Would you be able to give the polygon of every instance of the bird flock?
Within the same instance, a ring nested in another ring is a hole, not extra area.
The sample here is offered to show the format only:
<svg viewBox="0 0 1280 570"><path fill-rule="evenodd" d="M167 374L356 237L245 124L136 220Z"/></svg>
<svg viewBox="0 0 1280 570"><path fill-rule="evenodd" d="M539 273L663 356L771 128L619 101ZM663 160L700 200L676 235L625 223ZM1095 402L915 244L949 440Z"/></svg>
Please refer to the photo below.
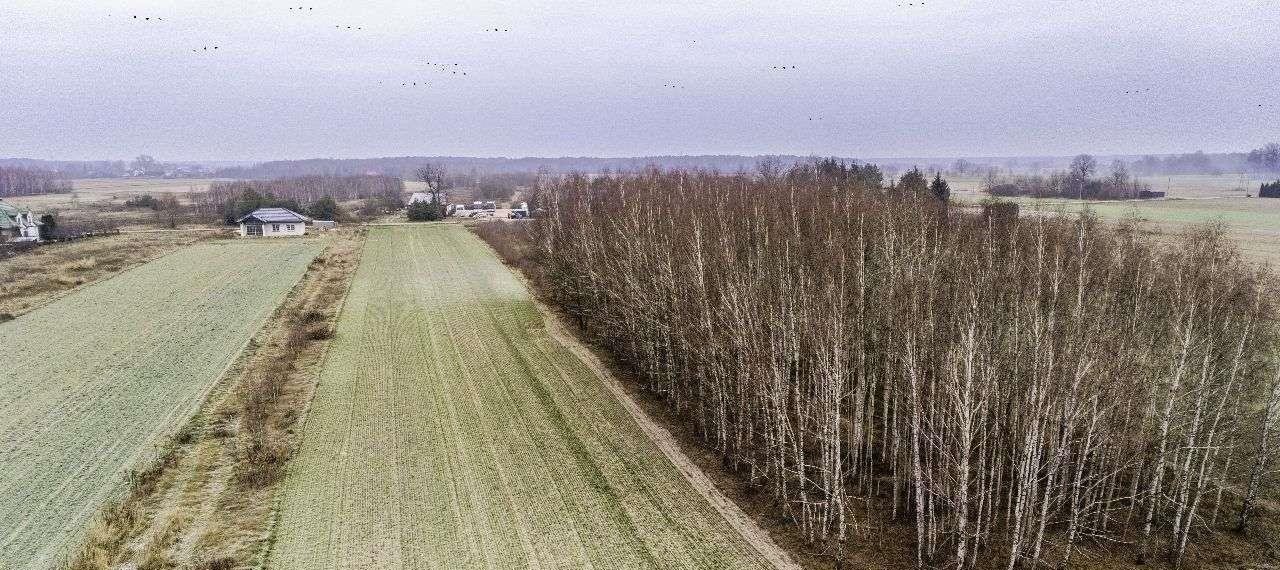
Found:
<svg viewBox="0 0 1280 570"><path fill-rule="evenodd" d="M458 77L470 77L469 70L454 62L448 63L425 61L426 70L439 76ZM142 14L128 14L119 16L127 21L143 23L165 22L165 17ZM219 53L224 52L219 45L210 45L190 48L191 52L197 54ZM311 14L316 12L315 6L286 6L286 12L296 14ZM364 24L333 24L333 29L345 31L365 31ZM799 70L796 64L770 65L768 69L774 72L790 72ZM1123 95L1130 96L1149 94L1154 90L1150 87L1123 90ZM492 27L483 29L484 34L503 34L512 32L510 27ZM430 85L428 81L399 81L401 86L406 88L423 87ZM688 88L685 84L674 82L667 82L660 84L663 89L678 90ZM898 2L897 7L925 7L925 2ZM692 47L699 45L697 39L685 39L685 45ZM823 117L808 116L809 121L822 121ZM1268 108L1268 104L1258 103L1256 108ZM117 17L111 13L109 17Z"/></svg>
<svg viewBox="0 0 1280 570"><path fill-rule="evenodd" d="M125 19L130 20L136 20L145 22L148 21L163 21L164 19L160 17L132 15L131 17L127 16L126 15ZM111 14L108 14L108 17L115 17Z"/></svg>
<svg viewBox="0 0 1280 570"><path fill-rule="evenodd" d="M467 76L468 74L465 68L460 67L459 63L434 63L427 61L423 62L430 67L430 69L439 73L444 74Z"/></svg>

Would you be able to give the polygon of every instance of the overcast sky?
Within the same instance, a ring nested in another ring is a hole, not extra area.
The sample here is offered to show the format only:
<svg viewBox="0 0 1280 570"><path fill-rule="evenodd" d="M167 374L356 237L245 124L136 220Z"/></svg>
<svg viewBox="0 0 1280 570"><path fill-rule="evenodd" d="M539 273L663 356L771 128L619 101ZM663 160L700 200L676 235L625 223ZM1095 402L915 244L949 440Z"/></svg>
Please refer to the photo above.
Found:
<svg viewBox="0 0 1280 570"><path fill-rule="evenodd" d="M1276 138L1280 119L1280 5L1275 0L1251 2L1032 1L996 2L849 0L838 2L714 1L690 2L465 2L293 0L294 4L259 0L190 2L3 0L0 4L0 156L69 159L126 158L145 152L162 159L234 160L409 155L537 156L693 154L831 154L854 157L1055 155L1242 150ZM466 76L440 71L427 63L457 64Z"/></svg>

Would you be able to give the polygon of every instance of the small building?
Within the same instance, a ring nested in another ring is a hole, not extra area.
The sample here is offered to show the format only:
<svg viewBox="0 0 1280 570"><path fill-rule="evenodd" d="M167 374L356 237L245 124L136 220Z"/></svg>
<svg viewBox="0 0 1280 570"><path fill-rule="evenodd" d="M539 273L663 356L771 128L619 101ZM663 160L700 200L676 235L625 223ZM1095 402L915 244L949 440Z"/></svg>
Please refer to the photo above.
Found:
<svg viewBox="0 0 1280 570"><path fill-rule="evenodd" d="M407 204L410 205L417 203L430 203L434 201L431 193L427 192L415 192L411 194ZM447 194L441 191L440 196L440 201L443 203L447 203Z"/></svg>
<svg viewBox="0 0 1280 570"><path fill-rule="evenodd" d="M30 209L22 209L0 201L0 242L8 241L19 242L42 242L41 229L42 223Z"/></svg>
<svg viewBox="0 0 1280 570"><path fill-rule="evenodd" d="M521 202L518 207L511 208L508 214L508 218L513 219L524 219L529 217L529 212L527 202Z"/></svg>
<svg viewBox="0 0 1280 570"><path fill-rule="evenodd" d="M239 227L239 232L242 237L256 237L260 236L273 237L302 236L306 234L307 224L314 222L310 218L284 208L260 208L237 220Z"/></svg>
<svg viewBox="0 0 1280 570"><path fill-rule="evenodd" d="M1138 196L1139 199L1149 199L1166 198L1166 191L1160 191L1140 190Z"/></svg>

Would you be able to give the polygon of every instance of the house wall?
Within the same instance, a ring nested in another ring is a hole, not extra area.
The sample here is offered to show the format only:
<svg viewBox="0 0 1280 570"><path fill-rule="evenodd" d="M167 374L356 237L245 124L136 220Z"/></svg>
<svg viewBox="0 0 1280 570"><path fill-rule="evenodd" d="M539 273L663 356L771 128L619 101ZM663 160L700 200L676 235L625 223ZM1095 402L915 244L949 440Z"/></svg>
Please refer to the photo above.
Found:
<svg viewBox="0 0 1280 570"><path fill-rule="evenodd" d="M263 224L263 237L278 237L301 236L306 234L306 224L300 222L295 224ZM247 224L240 224L239 233L242 237L247 236ZM293 225L293 230L288 229L290 225Z"/></svg>

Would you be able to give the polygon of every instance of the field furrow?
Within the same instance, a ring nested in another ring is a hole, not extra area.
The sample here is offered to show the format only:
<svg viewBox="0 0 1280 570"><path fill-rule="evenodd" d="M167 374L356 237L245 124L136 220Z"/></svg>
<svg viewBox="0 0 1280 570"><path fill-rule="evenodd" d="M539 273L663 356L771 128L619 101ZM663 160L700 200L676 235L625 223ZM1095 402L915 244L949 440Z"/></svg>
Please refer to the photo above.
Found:
<svg viewBox="0 0 1280 570"><path fill-rule="evenodd" d="M547 334L537 307L517 278L476 238L457 225L378 228L370 235L304 430L302 449L286 479L274 549L269 558L271 568L760 568L768 565L683 477L589 368Z"/></svg>
<svg viewBox="0 0 1280 570"><path fill-rule="evenodd" d="M0 326L0 352L10 373L0 383L0 541L0 568L47 568L64 556L102 504L123 486L128 470L138 467L154 453L157 445L192 413L245 344L304 271L321 247L317 243L301 242L207 244L190 247L81 290Z"/></svg>

